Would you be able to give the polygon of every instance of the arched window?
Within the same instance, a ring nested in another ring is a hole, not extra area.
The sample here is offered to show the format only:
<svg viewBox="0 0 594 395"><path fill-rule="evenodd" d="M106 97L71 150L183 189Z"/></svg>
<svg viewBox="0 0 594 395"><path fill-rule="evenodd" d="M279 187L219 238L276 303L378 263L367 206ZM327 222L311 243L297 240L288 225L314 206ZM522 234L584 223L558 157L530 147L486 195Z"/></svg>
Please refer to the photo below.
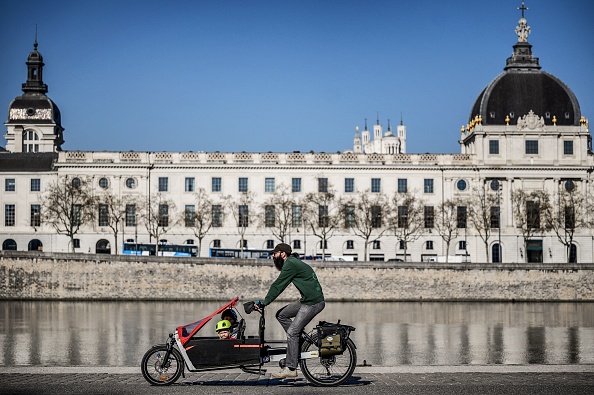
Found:
<svg viewBox="0 0 594 395"><path fill-rule="evenodd" d="M35 131L31 130L25 130L22 134L22 152L39 152L39 137Z"/></svg>
<svg viewBox="0 0 594 395"><path fill-rule="evenodd" d="M492 245L492 253L491 251L492 261L494 263L501 263L501 253L500 244L496 243Z"/></svg>
<svg viewBox="0 0 594 395"><path fill-rule="evenodd" d="M571 244L569 254L569 263L577 263L577 248L575 244Z"/></svg>
<svg viewBox="0 0 594 395"><path fill-rule="evenodd" d="M12 250L16 251L17 249L17 244L15 240L11 239L7 239L3 242L2 246L2 250Z"/></svg>
<svg viewBox="0 0 594 395"><path fill-rule="evenodd" d="M28 251L42 251L43 249L43 245L41 241L37 239L32 239L28 244Z"/></svg>
<svg viewBox="0 0 594 395"><path fill-rule="evenodd" d="M105 239L100 239L96 244L96 251L94 251L98 254L111 254L111 250L110 243L109 241Z"/></svg>

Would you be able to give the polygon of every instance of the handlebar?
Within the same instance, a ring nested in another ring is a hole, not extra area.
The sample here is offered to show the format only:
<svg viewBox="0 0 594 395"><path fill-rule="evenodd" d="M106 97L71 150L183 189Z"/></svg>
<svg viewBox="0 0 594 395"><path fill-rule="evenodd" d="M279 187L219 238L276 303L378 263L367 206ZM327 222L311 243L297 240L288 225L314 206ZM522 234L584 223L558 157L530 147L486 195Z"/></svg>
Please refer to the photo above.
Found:
<svg viewBox="0 0 594 395"><path fill-rule="evenodd" d="M251 301L243 304L245 313L249 315L250 314L254 311L259 311L262 315L264 312L265 306L257 303L253 301Z"/></svg>

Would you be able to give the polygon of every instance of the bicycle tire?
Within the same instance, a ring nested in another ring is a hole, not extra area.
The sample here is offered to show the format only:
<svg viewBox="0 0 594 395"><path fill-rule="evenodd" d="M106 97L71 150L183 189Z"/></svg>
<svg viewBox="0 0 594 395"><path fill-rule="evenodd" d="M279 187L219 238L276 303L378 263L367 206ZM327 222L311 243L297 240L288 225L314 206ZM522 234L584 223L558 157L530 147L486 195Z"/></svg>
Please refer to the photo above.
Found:
<svg viewBox="0 0 594 395"><path fill-rule="evenodd" d="M182 374L184 367L184 362L181 355L177 349L173 348L171 351L168 361L163 364L163 359L166 355L167 349L167 345L159 345L152 348L145 353L142 359L141 366L143 377L152 385L158 385L163 386L173 384Z"/></svg>
<svg viewBox="0 0 594 395"><path fill-rule="evenodd" d="M307 380L312 384L316 386L337 386L347 381L353 373L357 362L356 348L352 340L347 339L346 348L342 354L329 357L323 357L307 359L303 359L299 362L301 370ZM318 349L317 344L317 333L311 336L313 343L308 340L305 341L302 347L302 352L313 351Z"/></svg>

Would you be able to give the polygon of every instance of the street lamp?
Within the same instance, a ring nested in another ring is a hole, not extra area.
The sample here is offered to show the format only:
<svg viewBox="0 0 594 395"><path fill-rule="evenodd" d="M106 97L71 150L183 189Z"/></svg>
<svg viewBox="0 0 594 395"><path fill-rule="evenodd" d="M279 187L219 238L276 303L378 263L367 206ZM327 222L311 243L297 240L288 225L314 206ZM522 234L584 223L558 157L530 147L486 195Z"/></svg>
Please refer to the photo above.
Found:
<svg viewBox="0 0 594 395"><path fill-rule="evenodd" d="M491 181L490 186L492 190L497 192L497 199L498 207L497 205L498 227L498 241L499 263L503 262L502 261L502 257L501 236L501 205L500 198L502 186L500 182L496 179Z"/></svg>

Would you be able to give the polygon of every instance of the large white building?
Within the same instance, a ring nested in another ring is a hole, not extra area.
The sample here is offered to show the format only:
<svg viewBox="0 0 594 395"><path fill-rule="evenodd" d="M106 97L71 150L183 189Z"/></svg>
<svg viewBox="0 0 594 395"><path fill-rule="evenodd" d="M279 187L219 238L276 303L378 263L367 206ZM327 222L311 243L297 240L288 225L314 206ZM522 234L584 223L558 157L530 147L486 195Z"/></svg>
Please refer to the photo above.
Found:
<svg viewBox="0 0 594 395"><path fill-rule="evenodd" d="M36 43L27 60L27 81L23 85L23 94L10 103L6 134L6 152L0 152L0 243L3 250L69 251L71 241L43 221L42 200L47 187L64 177L89 179L97 197L108 191L115 196L142 202L159 195L169 202L169 215L196 210L196 190L205 189L217 221L204 238L201 251L203 257L211 247L239 248L241 241L246 248L269 249L279 240L266 224L264 204L281 188L286 187L289 196L297 202L309 193L335 189L339 198L355 197L365 190L370 198L382 194L390 198L408 192L424 202L426 226L406 246L391 231L380 234L385 221L373 231L369 246L369 259L436 260L443 256L461 256L474 262L501 261L563 262L567 260L566 248L551 231L535 234L525 243L511 203L514 191L546 190L551 196L566 186L575 188L584 196L590 196L591 176L594 164L587 122L572 91L557 77L543 71L527 39L529 29L523 14L516 29L518 38L502 72L481 93L472 107L467 126L462 128L460 138L461 154L411 154L406 152L406 129L401 120L394 134L389 124L385 135L378 119L373 131L356 129L352 150L341 153L265 152L118 152L62 151L63 129L58 108L47 96L47 86L43 81L43 60ZM459 230L449 249L432 224L440 204L449 200L470 198L481 189L496 194L500 214L486 245L470 224ZM85 224L75 236L74 245L79 253L115 252L113 233L99 214L92 224ZM365 242L350 229L339 228L328 240L325 254L364 260ZM297 220L287 229L285 241L291 243L295 251L305 255L322 255L321 241L304 222ZM249 223L242 238L232 211L217 215L227 196L240 197L249 192L254 200L249 206L249 217L263 219ZM130 204L118 240L120 252L122 239L140 242L154 241L138 218L139 207ZM571 260L581 262L594 260L594 233L587 225L577 228L571 247ZM172 243L197 243L195 233L181 221L158 239ZM498 185L495 193L488 190L495 179ZM593 216L584 205L584 217Z"/></svg>

